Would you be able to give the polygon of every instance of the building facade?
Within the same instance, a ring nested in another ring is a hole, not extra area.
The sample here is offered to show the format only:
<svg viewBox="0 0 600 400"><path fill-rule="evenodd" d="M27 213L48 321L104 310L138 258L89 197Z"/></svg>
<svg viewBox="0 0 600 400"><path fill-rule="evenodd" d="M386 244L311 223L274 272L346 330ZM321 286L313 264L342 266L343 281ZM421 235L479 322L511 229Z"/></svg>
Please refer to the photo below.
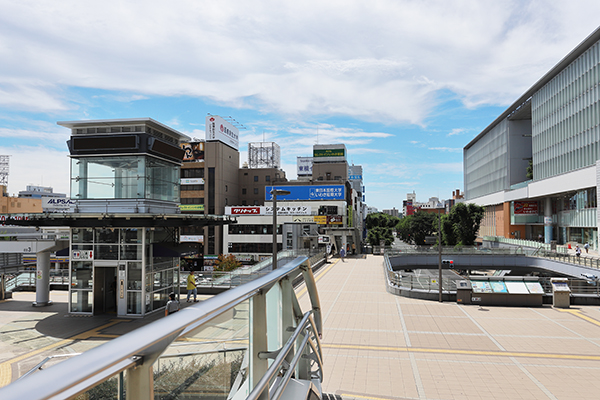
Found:
<svg viewBox="0 0 600 400"><path fill-rule="evenodd" d="M479 235L500 236L563 243L589 243L593 248L598 248L598 227L600 220L597 207L600 151L600 28L587 38L546 74L465 147L463 153L465 192L466 200L486 207L486 213Z"/></svg>

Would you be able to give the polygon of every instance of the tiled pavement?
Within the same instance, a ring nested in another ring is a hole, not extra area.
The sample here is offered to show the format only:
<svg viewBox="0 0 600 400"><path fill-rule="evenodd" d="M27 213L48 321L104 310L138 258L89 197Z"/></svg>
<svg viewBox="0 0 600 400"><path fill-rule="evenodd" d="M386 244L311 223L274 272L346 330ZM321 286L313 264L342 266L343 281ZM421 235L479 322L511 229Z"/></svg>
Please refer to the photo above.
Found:
<svg viewBox="0 0 600 400"><path fill-rule="evenodd" d="M341 395L344 400L361 399L600 399L600 308L593 306L558 310L548 306L536 308L478 307L418 300L395 296L386 292L381 257L369 255L364 258L348 258L344 261L337 260L321 269L316 275L324 322L323 340L325 367L324 392ZM14 299L0 303L0 386L9 383L49 354L81 352L160 317L160 313L143 320L127 320L104 316L89 318L65 317L67 292L51 292L54 305L42 308L30 307L35 293L17 293ZM299 288L303 309L308 305L304 288Z"/></svg>
<svg viewBox="0 0 600 400"><path fill-rule="evenodd" d="M381 256L370 255L365 258L348 258L330 265L316 274L324 321L323 341L325 369L324 392L341 395L344 400L355 399L600 399L600 309L596 306L578 306L563 311L547 306L536 308L481 307L410 299L386 293ZM305 307L307 299L303 296L300 303Z"/></svg>

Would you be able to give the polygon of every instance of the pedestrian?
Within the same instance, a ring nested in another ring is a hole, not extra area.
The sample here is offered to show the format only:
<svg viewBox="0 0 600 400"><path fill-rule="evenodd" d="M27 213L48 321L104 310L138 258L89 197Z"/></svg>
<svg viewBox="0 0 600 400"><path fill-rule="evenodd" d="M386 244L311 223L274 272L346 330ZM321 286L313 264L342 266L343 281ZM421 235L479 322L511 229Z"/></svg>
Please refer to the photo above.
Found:
<svg viewBox="0 0 600 400"><path fill-rule="evenodd" d="M356 247L355 243L352 243L352 254L355 255L356 253Z"/></svg>
<svg viewBox="0 0 600 400"><path fill-rule="evenodd" d="M192 268L187 278L187 301L189 304L191 296L192 292L194 296L194 302L198 302L197 297L197 290L194 273L194 269Z"/></svg>
<svg viewBox="0 0 600 400"><path fill-rule="evenodd" d="M174 293L170 293L169 296L169 300L167 303L165 310L165 316L172 314L179 311L179 302L176 298Z"/></svg>
<svg viewBox="0 0 600 400"><path fill-rule="evenodd" d="M343 261L345 254L345 249L342 247L339 254L340 254L340 256L342 260Z"/></svg>
<svg viewBox="0 0 600 400"><path fill-rule="evenodd" d="M589 253L589 247L590 247L588 242L586 242L586 245L585 243L584 248L586 252L586 254Z"/></svg>
<svg viewBox="0 0 600 400"><path fill-rule="evenodd" d="M581 253L581 249L578 244L577 246L576 244L576 247L575 252L577 257L580 257Z"/></svg>
<svg viewBox="0 0 600 400"><path fill-rule="evenodd" d="M542 234L539 234L538 237L538 241L541 242L542 242L543 237Z"/></svg>

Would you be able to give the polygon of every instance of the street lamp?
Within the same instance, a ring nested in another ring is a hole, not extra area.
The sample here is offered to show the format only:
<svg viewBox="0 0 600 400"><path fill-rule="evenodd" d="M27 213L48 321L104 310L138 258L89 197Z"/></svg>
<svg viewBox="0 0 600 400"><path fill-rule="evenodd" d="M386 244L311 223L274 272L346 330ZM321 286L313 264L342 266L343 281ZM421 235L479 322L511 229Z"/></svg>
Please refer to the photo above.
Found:
<svg viewBox="0 0 600 400"><path fill-rule="evenodd" d="M292 192L286 190L278 189L274 189L270 192L273 197L273 248L272 269L277 269L277 195L288 195ZM283 244L283 238L282 241Z"/></svg>

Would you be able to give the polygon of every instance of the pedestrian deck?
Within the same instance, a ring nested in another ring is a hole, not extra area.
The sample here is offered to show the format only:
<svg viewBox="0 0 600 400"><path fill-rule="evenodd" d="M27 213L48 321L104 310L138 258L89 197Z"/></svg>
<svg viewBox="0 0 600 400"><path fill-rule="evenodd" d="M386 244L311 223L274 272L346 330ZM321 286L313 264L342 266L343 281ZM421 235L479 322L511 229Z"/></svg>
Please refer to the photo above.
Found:
<svg viewBox="0 0 600 400"><path fill-rule="evenodd" d="M324 323L323 345L325 366L323 388L326 393L339 394L344 400L359 399L596 399L600 390L600 308L596 306L577 306L563 311L547 306L536 308L478 307L404 298L387 293L383 273L383 257L369 255L334 260L316 273ZM0 386L6 385L30 369L49 354L84 351L163 316L162 312L139 320L117 319L109 315L93 317L65 317L67 292L52 291L53 306L36 308L30 306L36 294L20 292L11 300L0 302ZM302 286L297 290L303 309L308 309L306 290Z"/></svg>
<svg viewBox="0 0 600 400"><path fill-rule="evenodd" d="M600 309L596 306L579 306L561 310L546 306L537 308L480 307L405 298L386 293L381 256L368 255L364 258L346 258L324 268L316 274L324 321L323 341L325 368L324 392L341 395L344 400L357 399L598 399L600 391Z"/></svg>

